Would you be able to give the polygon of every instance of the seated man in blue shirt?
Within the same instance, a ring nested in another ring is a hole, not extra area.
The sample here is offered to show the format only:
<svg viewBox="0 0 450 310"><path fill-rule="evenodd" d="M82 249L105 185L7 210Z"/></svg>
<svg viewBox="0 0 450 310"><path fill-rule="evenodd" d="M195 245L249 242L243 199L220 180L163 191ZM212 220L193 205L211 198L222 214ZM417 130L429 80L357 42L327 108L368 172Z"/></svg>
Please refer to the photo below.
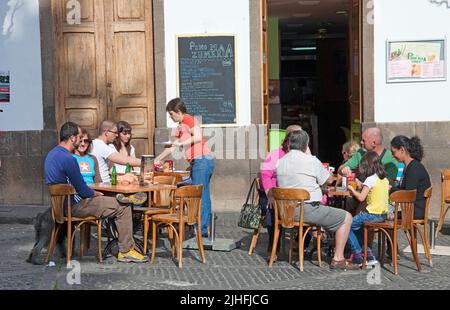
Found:
<svg viewBox="0 0 450 310"><path fill-rule="evenodd" d="M118 231L118 240L119 248L118 261L125 262L145 262L149 260L134 249L134 243L132 225L132 217L131 208L122 206L118 204L115 198L111 197L106 197L101 193L93 190L86 185L80 172L76 159L72 157L72 151L79 145L82 135L81 130L78 125L72 122L67 122L61 127L60 134L60 144L50 151L47 156L45 162L45 174L47 185L60 184L71 184L78 193L71 196L72 210L72 215L76 217L81 217L94 216L100 218L115 217L116 226Z"/></svg>

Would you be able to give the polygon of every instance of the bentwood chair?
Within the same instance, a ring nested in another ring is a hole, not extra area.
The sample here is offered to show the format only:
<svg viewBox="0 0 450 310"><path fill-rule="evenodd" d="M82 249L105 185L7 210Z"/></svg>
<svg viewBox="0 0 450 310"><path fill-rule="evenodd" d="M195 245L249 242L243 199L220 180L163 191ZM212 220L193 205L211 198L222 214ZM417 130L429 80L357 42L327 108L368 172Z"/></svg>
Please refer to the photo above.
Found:
<svg viewBox="0 0 450 310"><path fill-rule="evenodd" d="M430 267L433 267L432 259L429 241L428 228L428 215L429 211L432 192L432 187L429 187L429 188L425 190L424 195L426 203L424 218L419 220L414 219L413 222L415 230L416 236L418 231L420 236L421 237L425 255L429 263ZM423 228L423 233L420 227L422 226Z"/></svg>
<svg viewBox="0 0 450 310"><path fill-rule="evenodd" d="M445 217L450 208L450 169L444 169L441 173L441 203L440 214L437 228L435 234L435 239L437 239L438 234L441 230L443 226L445 219Z"/></svg>
<svg viewBox="0 0 450 310"><path fill-rule="evenodd" d="M76 230L80 230L81 225L88 225L93 224L97 226L98 244L98 257L100 262L102 262L101 239L101 219L94 216L90 216L82 218L72 216L71 201L70 196L76 194L75 188L68 184L57 184L48 186L51 199L52 217L55 225L51 233L51 238L46 259L47 264L53 252L59 232L64 223L67 223L67 264L69 265L71 260L73 248L73 243ZM67 217L64 213L64 201L67 200Z"/></svg>
<svg viewBox="0 0 450 310"><path fill-rule="evenodd" d="M169 230L169 235L173 232L175 239L175 245L172 238L172 255L174 252L174 248L176 248L178 265L181 269L182 265L182 246L185 233L184 234L185 225L192 226L196 225L197 226L194 230L202 262L205 264L206 260L202 241L201 224L201 202L203 185L191 185L177 188L174 193L174 201L178 198L180 202L179 207L174 213L166 214L158 214L152 216L152 246L151 263L155 262L154 261L156 246L156 234L157 226L162 225L166 226Z"/></svg>
<svg viewBox="0 0 450 310"><path fill-rule="evenodd" d="M303 189L287 188L272 188L271 190L274 200L274 240L269 265L270 268L275 260L278 240L280 233L280 228L287 229L291 229L290 247L289 254L289 263L292 264L293 240L292 229L298 229L299 259L299 270L303 272L304 252L304 244L306 235L313 227L317 227L317 247L318 263L321 267L321 251L320 246L321 238L320 234L322 230L316 225L303 223L304 215L304 205L305 201L310 199L310 195L309 192ZM295 210L298 206L300 209L299 221L295 221Z"/></svg>
<svg viewBox="0 0 450 310"><path fill-rule="evenodd" d="M174 190L170 189L171 190L167 190L155 191L153 194L153 198L149 200L151 204L148 208L144 207L140 208L134 208L134 210L139 212L143 212L143 244L144 242L143 251L145 255L147 253L148 245L148 235L150 227L150 223L154 215L159 214L167 214L172 212L171 208L173 204L172 203ZM172 176L155 176L154 179L154 184L175 185L176 183L176 178Z"/></svg>
<svg viewBox="0 0 450 310"><path fill-rule="evenodd" d="M394 268L394 274L398 276L398 269L397 246L398 242L397 235L397 230L403 230L410 245L413 256L414 259L419 272L421 271L421 267L418 256L417 249L417 244L415 234L415 227L413 222L414 216L414 205L416 198L416 190L401 190L390 194L390 201L395 204L394 216L394 220L387 220L383 222L364 222L364 255L362 268L365 269L366 265L368 240L368 235L369 231L378 231L378 239L382 246L382 251L380 259L381 266L383 264L385 249L385 237L389 241L392 251L392 261ZM401 219L398 218L399 210L401 213Z"/></svg>

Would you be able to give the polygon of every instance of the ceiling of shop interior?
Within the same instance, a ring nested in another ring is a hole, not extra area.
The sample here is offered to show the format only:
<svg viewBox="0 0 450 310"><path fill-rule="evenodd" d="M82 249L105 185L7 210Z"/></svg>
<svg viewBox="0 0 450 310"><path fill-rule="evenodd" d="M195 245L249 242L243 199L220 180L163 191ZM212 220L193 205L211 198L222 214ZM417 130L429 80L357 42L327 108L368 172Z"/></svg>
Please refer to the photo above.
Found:
<svg viewBox="0 0 450 310"><path fill-rule="evenodd" d="M326 35L329 37L341 37L347 33L348 14L338 14L335 12L344 11L348 12L350 8L350 0L268 0L269 8L268 12L270 17L278 17L282 37L287 38L307 38L319 35L319 29L326 29Z"/></svg>

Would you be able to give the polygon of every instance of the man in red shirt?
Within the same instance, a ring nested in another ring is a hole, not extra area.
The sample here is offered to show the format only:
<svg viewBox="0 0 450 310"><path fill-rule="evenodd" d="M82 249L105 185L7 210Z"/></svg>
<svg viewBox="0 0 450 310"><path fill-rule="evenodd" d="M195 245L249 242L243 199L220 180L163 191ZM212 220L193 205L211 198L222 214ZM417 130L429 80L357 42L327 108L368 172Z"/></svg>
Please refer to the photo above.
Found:
<svg viewBox="0 0 450 310"><path fill-rule="evenodd" d="M179 123L176 135L176 140L172 142L172 146L163 151L155 160L155 164L161 164L162 160L172 153L178 147L184 149L186 158L189 162L191 166L191 177L194 185L203 185L201 213L202 236L206 237L207 227L210 221L211 214L210 181L215 165L215 161L210 151L205 145L205 141L198 120L194 117L188 114L184 102L179 98L175 98L168 103L166 110L174 122Z"/></svg>

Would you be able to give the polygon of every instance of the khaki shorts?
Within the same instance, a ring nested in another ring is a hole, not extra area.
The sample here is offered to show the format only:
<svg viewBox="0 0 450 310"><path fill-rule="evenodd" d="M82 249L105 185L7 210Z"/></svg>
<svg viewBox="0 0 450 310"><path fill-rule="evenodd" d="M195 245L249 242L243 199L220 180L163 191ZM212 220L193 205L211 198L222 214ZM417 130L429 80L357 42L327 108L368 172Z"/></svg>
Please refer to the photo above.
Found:
<svg viewBox="0 0 450 310"><path fill-rule="evenodd" d="M309 224L315 224L324 228L332 232L336 232L344 221L347 213L347 211L340 209L328 206L320 205L319 203L315 204L305 203L304 208L304 217L303 222ZM295 211L295 220L298 221L299 219L300 208L298 206Z"/></svg>

